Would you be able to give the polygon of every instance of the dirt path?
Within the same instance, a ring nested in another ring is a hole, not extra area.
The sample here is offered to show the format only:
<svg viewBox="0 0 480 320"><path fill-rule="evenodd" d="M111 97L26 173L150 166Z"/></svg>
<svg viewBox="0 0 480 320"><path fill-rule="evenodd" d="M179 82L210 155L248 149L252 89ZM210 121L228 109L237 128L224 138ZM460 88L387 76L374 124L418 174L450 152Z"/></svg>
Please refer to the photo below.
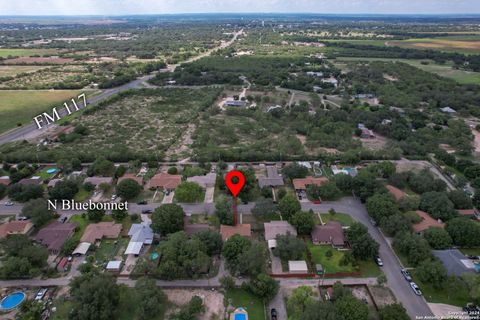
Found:
<svg viewBox="0 0 480 320"><path fill-rule="evenodd" d="M193 142L192 136L196 128L196 124L190 123L180 139L180 140L169 148L166 153L166 159L170 159L173 155L179 155L183 152L187 152L190 150L190 146Z"/></svg>

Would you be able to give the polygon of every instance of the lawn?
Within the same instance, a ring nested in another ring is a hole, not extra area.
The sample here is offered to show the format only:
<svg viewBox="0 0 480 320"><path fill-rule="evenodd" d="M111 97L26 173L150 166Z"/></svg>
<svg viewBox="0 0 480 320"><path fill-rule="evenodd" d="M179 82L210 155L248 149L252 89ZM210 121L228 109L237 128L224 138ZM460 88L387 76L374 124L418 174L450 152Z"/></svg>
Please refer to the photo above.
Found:
<svg viewBox="0 0 480 320"><path fill-rule="evenodd" d="M36 55L49 55L54 54L58 51L55 49L25 49L15 48L9 49L5 48L1 48L0 51L0 57L5 58L9 56L28 57Z"/></svg>
<svg viewBox="0 0 480 320"><path fill-rule="evenodd" d="M77 193L74 198L74 200L78 202L82 202L86 200L90 197L92 193L84 189L83 186L82 186Z"/></svg>
<svg viewBox="0 0 480 320"><path fill-rule="evenodd" d="M345 251L340 251L335 249L330 246L326 245L315 245L311 242L308 242L308 249L311 253L312 259L315 264L321 264L326 273L352 272L356 271L352 265L341 266L339 263L341 259L344 255ZM326 253L327 251L331 251L333 255L329 258L327 258Z"/></svg>
<svg viewBox="0 0 480 320"><path fill-rule="evenodd" d="M443 37L441 38L432 38L414 39L410 39L399 41L394 41L390 42L390 45L403 47L407 48L422 49L429 49L450 52L455 52L467 54L472 54L477 53L480 48L480 42L478 39L472 40L472 38L460 37Z"/></svg>
<svg viewBox="0 0 480 320"><path fill-rule="evenodd" d="M51 319L54 320L67 320L73 304L71 301L66 301L62 298L61 298L54 300L54 307L56 307L56 312L52 313L52 315Z"/></svg>
<svg viewBox="0 0 480 320"><path fill-rule="evenodd" d="M118 239L103 239L99 247L95 249L94 254L95 260L101 263L110 261L116 256L121 247L125 247L129 240L128 238L120 238Z"/></svg>
<svg viewBox="0 0 480 320"><path fill-rule="evenodd" d="M46 172L50 169L53 169L50 167L46 168L45 168L39 171L34 174L35 176L39 176L43 179L41 180L46 180L50 179L55 176L56 172L54 173L50 173Z"/></svg>
<svg viewBox="0 0 480 320"><path fill-rule="evenodd" d="M235 308L239 307L243 307L248 313L249 319L262 320L266 320L265 316L264 305L262 301L258 298L252 295L245 290L236 288L228 290L225 296L227 303L230 302Z"/></svg>
<svg viewBox="0 0 480 320"><path fill-rule="evenodd" d="M2 90L0 93L0 100L2 103L0 106L0 133L11 129L20 124L24 125L28 123L33 122L32 118L48 110L55 106L59 107L66 101L73 97L77 97L80 91L68 90L57 90L53 91L33 90Z"/></svg>
<svg viewBox="0 0 480 320"><path fill-rule="evenodd" d="M460 251L465 255L473 255L480 256L480 248L460 248Z"/></svg>
<svg viewBox="0 0 480 320"><path fill-rule="evenodd" d="M464 286L460 288L456 288L454 292L446 288L439 290L440 289L435 289L430 285L428 285L419 280L415 274L415 270L411 270L412 277L414 281L419 287L423 294L426 300L431 303L441 303L453 305L461 307L465 306L469 302L471 302L467 288Z"/></svg>
<svg viewBox="0 0 480 320"><path fill-rule="evenodd" d="M2 65L4 66L0 66L0 77L4 77L15 76L18 74L23 73L28 73L37 71L42 69L49 68L46 66L27 66L7 65Z"/></svg>
<svg viewBox="0 0 480 320"><path fill-rule="evenodd" d="M325 223L327 223L329 221L337 221L341 223L343 227L344 226L349 226L353 224L354 222L350 215L343 213L337 213L333 215L326 213L328 214L321 214L322 221Z"/></svg>
<svg viewBox="0 0 480 320"><path fill-rule="evenodd" d="M373 260L369 260L365 261L358 261L358 263L360 271L362 277L376 277L380 275L382 273L380 269Z"/></svg>

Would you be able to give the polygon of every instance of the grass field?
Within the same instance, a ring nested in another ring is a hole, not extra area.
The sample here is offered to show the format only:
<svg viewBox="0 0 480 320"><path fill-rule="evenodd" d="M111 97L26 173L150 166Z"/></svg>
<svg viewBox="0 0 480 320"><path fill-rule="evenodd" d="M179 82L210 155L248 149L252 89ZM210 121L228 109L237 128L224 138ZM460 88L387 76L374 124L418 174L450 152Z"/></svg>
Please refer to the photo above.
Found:
<svg viewBox="0 0 480 320"><path fill-rule="evenodd" d="M415 271L411 271L412 276L414 281L419 287L423 294L426 300L431 303L442 303L461 307L465 306L469 302L471 302L467 288L464 286L460 288L456 288L454 292L446 288L439 290L440 289L435 289L430 285L426 284L419 280L417 276L415 275Z"/></svg>
<svg viewBox="0 0 480 320"><path fill-rule="evenodd" d="M5 58L9 56L28 57L36 55L41 55L39 56L46 55L54 54L58 51L55 49L30 49L12 48L14 49L1 48L0 51L0 57Z"/></svg>
<svg viewBox="0 0 480 320"><path fill-rule="evenodd" d="M389 41L388 44L390 46L397 46L406 48L421 49L430 49L451 52L456 52L468 54L474 54L480 52L480 42L477 37L475 40L471 37L460 37L458 37L439 38L407 39L409 40L395 41Z"/></svg>
<svg viewBox="0 0 480 320"><path fill-rule="evenodd" d="M308 248L311 253L313 262L316 264L321 264L326 273L349 272L355 271L352 265L341 266L339 262L344 255L344 251L340 251L335 249L330 246L324 245L315 245L311 242L308 243ZM326 255L327 250L332 252L332 255L329 259Z"/></svg>
<svg viewBox="0 0 480 320"><path fill-rule="evenodd" d="M425 71L429 72L434 73L440 76L452 79L462 84L480 84L480 72L474 72L454 69L451 64L445 64L443 65L434 63L433 61L428 61L428 64L422 64L421 62L426 60L410 59L399 59L377 58L371 58L367 57L363 58L339 57L341 58L337 58L335 63L338 67L343 68L347 68L346 62L353 61L381 61L402 62L413 66Z"/></svg>
<svg viewBox="0 0 480 320"><path fill-rule="evenodd" d="M235 308L239 307L243 307L248 313L249 319L261 320L265 320L264 304L261 300L242 289L231 289L227 291L225 296L226 300L231 302Z"/></svg>
<svg viewBox="0 0 480 320"><path fill-rule="evenodd" d="M14 76L21 73L28 73L37 71L42 69L49 68L45 66L26 66L6 65L2 65L4 66L0 66L0 77L3 77Z"/></svg>
<svg viewBox="0 0 480 320"><path fill-rule="evenodd" d="M55 106L61 106L63 102L69 100L70 98L78 96L79 91L70 90L40 91L32 91L17 90L13 91L0 91L0 133L13 128L19 124L24 125L32 121L33 117Z"/></svg>
<svg viewBox="0 0 480 320"><path fill-rule="evenodd" d="M354 221L353 220L350 215L343 213L336 213L335 215L327 214L321 214L322 221L325 223L326 223L329 221L337 221L341 223L343 227L344 226L348 226L352 225Z"/></svg>

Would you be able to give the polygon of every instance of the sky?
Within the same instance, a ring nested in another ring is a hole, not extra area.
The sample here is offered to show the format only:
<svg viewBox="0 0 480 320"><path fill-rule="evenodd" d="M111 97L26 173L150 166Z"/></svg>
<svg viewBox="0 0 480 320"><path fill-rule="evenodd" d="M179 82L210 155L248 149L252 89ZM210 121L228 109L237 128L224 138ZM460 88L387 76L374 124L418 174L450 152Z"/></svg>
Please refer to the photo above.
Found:
<svg viewBox="0 0 480 320"><path fill-rule="evenodd" d="M114 15L147 14L203 13L230 13L234 12L243 13L314 13L337 14L480 14L480 0L75 0L0 0L0 15Z"/></svg>

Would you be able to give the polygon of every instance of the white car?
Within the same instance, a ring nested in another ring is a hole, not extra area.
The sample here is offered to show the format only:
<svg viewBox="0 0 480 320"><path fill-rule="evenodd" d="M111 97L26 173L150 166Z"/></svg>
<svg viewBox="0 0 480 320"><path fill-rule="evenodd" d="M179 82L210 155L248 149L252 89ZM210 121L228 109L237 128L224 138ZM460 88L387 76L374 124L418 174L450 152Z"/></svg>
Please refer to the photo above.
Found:
<svg viewBox="0 0 480 320"><path fill-rule="evenodd" d="M111 197L111 200L114 201L117 197L116 193L115 195L114 193Z"/></svg>
<svg viewBox="0 0 480 320"><path fill-rule="evenodd" d="M15 204L13 202L9 201L8 201L3 204L6 206L12 206Z"/></svg>
<svg viewBox="0 0 480 320"><path fill-rule="evenodd" d="M415 294L420 296L421 294L422 296L422 293L420 289L419 288L416 283L412 282L410 282L410 285L412 289L415 293Z"/></svg>

